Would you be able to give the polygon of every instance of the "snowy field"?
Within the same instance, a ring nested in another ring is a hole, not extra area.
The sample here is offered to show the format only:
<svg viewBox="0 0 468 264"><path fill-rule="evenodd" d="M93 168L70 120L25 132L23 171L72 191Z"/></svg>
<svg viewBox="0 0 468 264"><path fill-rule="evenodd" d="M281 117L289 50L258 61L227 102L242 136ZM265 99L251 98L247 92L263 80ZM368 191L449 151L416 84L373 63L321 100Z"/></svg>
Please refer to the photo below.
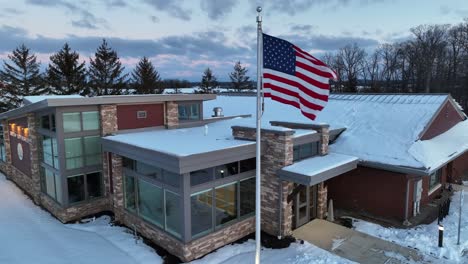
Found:
<svg viewBox="0 0 468 264"><path fill-rule="evenodd" d="M140 241L136 244L132 234L125 228L109 225L110 218L106 216L91 220L84 224L62 224L47 212L38 207L11 182L6 180L4 175L0 173L0 264L7 264L99 264L103 263L122 264L156 264L163 263L162 258L151 248ZM351 262L307 243L302 244L294 243L288 248L274 250L265 248L262 252L262 263L295 263L299 264L312 263L334 264ZM242 244L229 245L192 263L198 264L239 263L253 263L255 247L255 242L250 240Z"/></svg>
<svg viewBox="0 0 468 264"><path fill-rule="evenodd" d="M452 198L449 215L440 223L444 226L444 239L443 248L438 248L438 228L437 221L429 225L423 225L410 229L404 229L386 228L379 225L360 220L356 220L354 223L356 230L405 246L416 249L431 259L436 258L438 263L468 263L468 198L466 190L464 200L462 207L461 234L460 241L460 245L457 245L458 224L459 222L460 196L461 192L456 192Z"/></svg>

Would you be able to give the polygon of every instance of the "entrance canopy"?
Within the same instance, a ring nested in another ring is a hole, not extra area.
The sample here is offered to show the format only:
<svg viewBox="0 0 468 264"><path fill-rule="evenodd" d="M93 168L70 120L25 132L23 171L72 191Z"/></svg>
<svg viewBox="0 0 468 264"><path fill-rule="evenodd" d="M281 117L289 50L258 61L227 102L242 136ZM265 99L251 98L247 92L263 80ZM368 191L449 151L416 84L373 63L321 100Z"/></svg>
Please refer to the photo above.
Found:
<svg viewBox="0 0 468 264"><path fill-rule="evenodd" d="M285 167L278 172L279 178L296 183L308 186L311 186L329 179L357 168L358 158L356 157L334 153L330 153L324 156L317 156L306 159Z"/></svg>

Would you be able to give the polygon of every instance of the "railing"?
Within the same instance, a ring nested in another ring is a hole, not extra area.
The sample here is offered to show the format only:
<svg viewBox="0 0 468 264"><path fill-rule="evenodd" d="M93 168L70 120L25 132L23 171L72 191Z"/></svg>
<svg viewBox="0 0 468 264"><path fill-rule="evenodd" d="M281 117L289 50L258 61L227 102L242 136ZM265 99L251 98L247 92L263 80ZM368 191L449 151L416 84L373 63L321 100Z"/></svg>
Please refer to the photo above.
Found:
<svg viewBox="0 0 468 264"><path fill-rule="evenodd" d="M448 215L450 207L451 199L449 198L444 201L444 202L439 205L438 219L438 223L440 223L443 219L444 218Z"/></svg>

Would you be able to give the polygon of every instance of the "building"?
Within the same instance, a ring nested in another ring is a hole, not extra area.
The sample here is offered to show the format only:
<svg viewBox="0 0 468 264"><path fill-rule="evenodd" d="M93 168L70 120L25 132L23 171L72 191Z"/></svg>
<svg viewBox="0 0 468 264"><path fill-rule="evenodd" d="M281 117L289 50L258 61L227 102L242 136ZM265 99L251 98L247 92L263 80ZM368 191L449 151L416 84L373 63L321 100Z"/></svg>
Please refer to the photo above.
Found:
<svg viewBox="0 0 468 264"><path fill-rule="evenodd" d="M105 211L113 212L117 221L128 226L185 261L198 258L218 248L254 232L255 190L255 120L249 116L255 111L255 98L192 94L183 95L106 96L87 98L76 96L27 97L23 107L0 114L3 130L0 146L1 157L0 169L38 204L42 206L64 223ZM410 212L413 207L404 207L413 203L411 190L422 178L422 190L429 183L434 184L430 194L422 192L421 203L428 202L446 181L446 174L437 174L440 168L451 166L453 178L465 172L467 142L456 129L467 131L465 117L450 96L348 96L334 95L318 121L313 123L301 116L297 110L268 101L262 124L262 230L275 236L288 236L296 228L316 218L325 218L328 200L331 196L339 206L347 207L346 200L350 197L366 210L373 212L372 203L366 200L366 190L359 189L359 182L364 181L372 188L379 188L380 183L390 184L395 176L397 184L391 186L395 198L390 202L375 194L382 202L381 206L393 211L393 202ZM425 154L438 139L440 144L453 143L435 156ZM409 221L410 215L395 209L395 216ZM402 129L405 125L409 133L396 133ZM372 172L380 177L368 179ZM425 141L417 140L427 136Z"/></svg>

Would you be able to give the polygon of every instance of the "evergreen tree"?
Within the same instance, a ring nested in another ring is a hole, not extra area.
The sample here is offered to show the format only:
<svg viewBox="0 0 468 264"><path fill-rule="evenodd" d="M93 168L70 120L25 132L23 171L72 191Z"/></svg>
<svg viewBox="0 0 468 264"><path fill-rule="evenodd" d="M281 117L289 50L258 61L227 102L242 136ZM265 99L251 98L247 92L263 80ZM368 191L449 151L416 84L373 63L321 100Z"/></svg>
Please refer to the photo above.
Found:
<svg viewBox="0 0 468 264"><path fill-rule="evenodd" d="M148 58L144 57L139 61L136 67L132 73L132 78L135 89L135 94L161 94L164 90L159 74L152 63Z"/></svg>
<svg viewBox="0 0 468 264"><path fill-rule="evenodd" d="M214 89L219 86L216 78L213 74L210 68L207 68L204 72L200 86L200 89L196 92L201 93L214 93L215 91Z"/></svg>
<svg viewBox="0 0 468 264"><path fill-rule="evenodd" d="M123 94L123 89L127 87L128 82L127 78L128 74L123 74L124 68L122 65L116 52L108 46L107 42L104 38L102 44L98 48L95 54L95 59L90 58L89 79L90 85L92 89L91 94L96 95L116 95Z"/></svg>
<svg viewBox="0 0 468 264"><path fill-rule="evenodd" d="M85 62L79 62L79 54L76 52L71 50L67 42L60 51L50 57L50 63L47 70L47 77L46 79L48 84L51 88L52 93L61 95L78 94L84 95L88 93L86 89L86 73Z"/></svg>
<svg viewBox="0 0 468 264"><path fill-rule="evenodd" d="M229 74L230 80L231 78L232 87L235 91L240 92L244 90L252 90L253 88L252 83L249 79L251 78L247 75L248 70L244 67L243 68L239 60L234 66L234 71Z"/></svg>
<svg viewBox="0 0 468 264"><path fill-rule="evenodd" d="M12 108L19 107L21 104L24 96L40 95L47 92L44 87L42 78L40 74L40 64L35 55L31 53L29 48L28 48L23 44L12 51L12 54L7 55L10 62L3 61L3 70L0 70L0 81L4 87L3 95L4 97L4 102L7 108Z"/></svg>

